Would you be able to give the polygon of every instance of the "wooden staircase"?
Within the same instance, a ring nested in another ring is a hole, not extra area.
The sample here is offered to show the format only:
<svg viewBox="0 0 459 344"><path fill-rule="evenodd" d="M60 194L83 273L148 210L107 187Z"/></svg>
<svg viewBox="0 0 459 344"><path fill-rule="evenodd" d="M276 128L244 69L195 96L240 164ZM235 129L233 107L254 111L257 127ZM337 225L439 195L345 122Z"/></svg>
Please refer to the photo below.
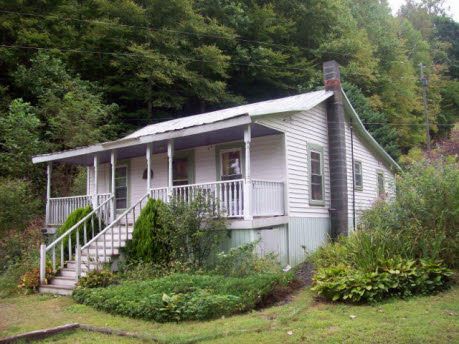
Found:
<svg viewBox="0 0 459 344"><path fill-rule="evenodd" d="M121 248L126 246L126 232L121 235L121 241L119 240L120 236L115 231L113 238L113 251L112 248L112 234L111 232L104 234L104 239L106 243L104 248L104 244L101 240L90 244L87 249L83 250L81 253L81 276L85 276L87 272L102 268L105 264L109 264L120 255ZM40 293L49 293L61 295L71 295L77 283L77 262L74 260L70 260L66 262L64 267L58 270L55 276L46 284L41 284L39 290ZM127 239L132 240L133 224L129 222L128 229L128 234ZM96 252L98 249L98 259L96 263ZM104 255L102 251L105 249L107 253Z"/></svg>
<svg viewBox="0 0 459 344"><path fill-rule="evenodd" d="M81 220L74 226L47 247L42 245L40 258L40 279L42 282L39 289L40 293L50 293L62 295L71 295L80 276L84 276L87 272L103 268L105 264L112 264L119 256L122 248L126 246L127 241L131 240L135 221L139 215L143 207L147 202L150 194L146 194L132 206L120 215L97 234L88 240L86 240L94 228L85 228L90 225L94 226L94 221L92 217L94 214L98 215L98 208ZM51 255L52 258L53 270L57 273L46 285L44 275L44 267L46 263L47 254ZM84 230L84 244L81 248L79 244L80 230ZM72 251L72 247L71 239L74 232L77 234L72 237L77 238L76 248ZM60 253L60 267L57 269L56 260L56 252ZM63 252L67 250L64 246L64 239L68 242L68 255ZM65 255L71 258L64 262Z"/></svg>

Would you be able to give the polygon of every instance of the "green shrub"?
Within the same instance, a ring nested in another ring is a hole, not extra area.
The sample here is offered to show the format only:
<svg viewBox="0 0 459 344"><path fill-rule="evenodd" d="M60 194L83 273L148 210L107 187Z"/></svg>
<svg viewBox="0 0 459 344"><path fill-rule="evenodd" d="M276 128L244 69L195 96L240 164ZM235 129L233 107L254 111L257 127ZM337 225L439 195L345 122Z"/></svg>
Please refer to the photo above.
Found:
<svg viewBox="0 0 459 344"><path fill-rule="evenodd" d="M273 254L268 254L262 257L261 257L255 252L255 248L258 242L252 242L235 248L231 248L227 253L222 252L217 255L214 271L215 273L226 276L239 277L247 276L255 273L268 272L275 273L281 271L281 267L275 255Z"/></svg>
<svg viewBox="0 0 459 344"><path fill-rule="evenodd" d="M196 194L191 202L187 203L173 198L170 203L166 204L159 200L150 199L147 204L142 210L134 226L133 239L126 247L128 261L149 263L155 266L167 266L174 262L200 269L210 263L225 234L225 220L215 211L213 203L199 194Z"/></svg>
<svg viewBox="0 0 459 344"><path fill-rule="evenodd" d="M386 245L394 246L393 251L397 251L403 256L409 258L422 258L441 259L449 266L459 268L459 167L456 161L443 160L433 161L424 160L407 167L397 180L397 198L392 202L386 203L380 202L371 209L363 213L360 228L364 230L381 230L388 239L381 241Z"/></svg>
<svg viewBox="0 0 459 344"><path fill-rule="evenodd" d="M459 170L456 162L438 160L434 162L422 161L411 166L399 176L397 184L397 199L389 202L379 202L363 213L358 230L347 237L343 237L319 249L310 256L317 269L315 290L329 299L359 301L373 301L392 296L406 297L412 294L426 294L442 289L442 283L446 284L449 271L446 267L458 267L459 255L459 181ZM390 265L400 261L401 266L395 269ZM406 271L395 275L390 270ZM438 263L426 263L434 261Z"/></svg>
<svg viewBox="0 0 459 344"><path fill-rule="evenodd" d="M102 269L104 270L95 270L91 271L84 276L80 278L77 284L78 287L87 288L93 288L106 287L113 284L116 284L118 280L115 274L110 271Z"/></svg>
<svg viewBox="0 0 459 344"><path fill-rule="evenodd" d="M148 280L169 275L176 273L183 273L200 272L194 267L189 264L178 261L173 261L163 264L156 264L148 262L130 260L120 263L119 268L119 275L121 279L126 280Z"/></svg>
<svg viewBox="0 0 459 344"><path fill-rule="evenodd" d="M171 321L198 320L210 319L242 312L252 309L279 286L286 285L294 276L290 274L269 274L265 273L239 278L211 275L176 274L161 278L144 281L126 281L118 285L101 288L77 288L72 295L76 301L111 313L161 322Z"/></svg>
<svg viewBox="0 0 459 344"><path fill-rule="evenodd" d="M89 204L88 206L76 209L71 213L69 215L63 224L56 230L55 238L57 238L66 232L75 225L86 216L92 212L92 208ZM95 214L86 221L87 235L88 242L92 237L92 221L94 224L94 236L102 229L99 226L99 219ZM76 244L76 240L77 230L78 230L79 236L80 245L82 246L84 242L84 222L78 228L78 229L73 231L71 235L71 240L73 252L75 252ZM67 236L63 239L64 251L65 257L68 258L68 250L69 236ZM101 220L101 227L104 228L104 224Z"/></svg>
<svg viewBox="0 0 459 344"><path fill-rule="evenodd" d="M31 184L23 180L6 178L0 178L0 238L3 238L6 232L13 230L20 232L25 228L30 221L38 215L40 201L35 197L31 191Z"/></svg>
<svg viewBox="0 0 459 344"><path fill-rule="evenodd" d="M406 297L414 295L427 295L447 288L452 271L444 267L441 262L437 262L425 260L420 260L418 264L413 260L400 259L392 259L379 263L380 266L374 271L366 271L357 269L342 265L320 269L314 277L314 285L312 290L332 301L363 302L372 302L379 301L385 298L396 296L399 297Z"/></svg>
<svg viewBox="0 0 459 344"><path fill-rule="evenodd" d="M149 199L139 216L134 225L133 235L132 240L127 243L126 250L127 257L131 261L140 261L148 263L159 263L171 261L171 238L168 234L168 227L165 221L168 216L166 215L167 207L161 200Z"/></svg>

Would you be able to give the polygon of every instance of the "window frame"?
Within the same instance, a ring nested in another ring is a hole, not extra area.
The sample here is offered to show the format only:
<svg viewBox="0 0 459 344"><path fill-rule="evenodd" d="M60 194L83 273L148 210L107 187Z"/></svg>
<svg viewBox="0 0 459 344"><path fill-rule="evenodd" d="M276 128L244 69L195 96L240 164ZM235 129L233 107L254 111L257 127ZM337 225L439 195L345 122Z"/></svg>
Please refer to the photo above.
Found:
<svg viewBox="0 0 459 344"><path fill-rule="evenodd" d="M385 178L384 171L380 170L377 170L376 173L377 180L376 178L377 184L377 196L382 199L386 197L386 191ZM382 176L382 193L380 193L380 190L379 177Z"/></svg>
<svg viewBox="0 0 459 344"><path fill-rule="evenodd" d="M324 147L320 145L314 144L308 144L307 149L308 153L307 157L308 163L308 170L309 199L309 204L313 206L325 206L325 185L324 162ZM322 200L316 200L312 198L312 160L311 153L317 153L320 157L319 161L320 163L320 169L322 196Z"/></svg>
<svg viewBox="0 0 459 344"><path fill-rule="evenodd" d="M357 191L363 191L363 187L364 183L363 178L363 165L362 161L358 160L354 160L354 169L353 167L354 173L354 189ZM361 184L362 185L357 185L357 172L356 165L358 165L360 166Z"/></svg>
<svg viewBox="0 0 459 344"><path fill-rule="evenodd" d="M215 149L216 169L216 181L222 181L222 173L223 169L222 160L222 154L226 152L236 151L236 150L240 151L241 163L241 179L245 179L245 146L244 142L235 142L233 143L217 145Z"/></svg>

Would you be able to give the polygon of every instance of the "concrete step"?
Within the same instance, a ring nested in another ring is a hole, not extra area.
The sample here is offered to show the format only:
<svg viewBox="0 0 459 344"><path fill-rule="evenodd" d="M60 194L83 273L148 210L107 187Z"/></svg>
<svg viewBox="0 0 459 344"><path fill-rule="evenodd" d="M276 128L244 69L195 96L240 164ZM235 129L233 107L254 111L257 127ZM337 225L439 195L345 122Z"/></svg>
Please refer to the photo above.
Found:
<svg viewBox="0 0 459 344"><path fill-rule="evenodd" d="M118 238L114 238L113 243L113 247L115 248L124 247L126 244L126 240L123 240L119 241ZM94 249L97 247L102 250L104 246L104 242L101 240L96 243L97 242L95 242L89 245L90 249ZM112 244L111 240L107 240L109 241L106 241L105 246L108 250L109 247L110 249ZM82 251L83 253L86 249Z"/></svg>
<svg viewBox="0 0 459 344"><path fill-rule="evenodd" d="M95 256L90 256L88 260L88 256L82 256L81 259L81 264L83 265L87 265L87 261L88 262L95 265L97 263L95 262L102 263L107 263L111 262L114 256L117 256L115 255L110 255L108 251L107 254L107 256L99 255L97 258L97 262Z"/></svg>
<svg viewBox="0 0 459 344"><path fill-rule="evenodd" d="M74 269L65 268L60 270L59 269L58 275L62 277L75 277L76 273L76 270Z"/></svg>
<svg viewBox="0 0 459 344"><path fill-rule="evenodd" d="M103 247L99 247L98 249L89 247L89 256L95 258L96 254L96 250L98 256L104 255L104 249ZM119 247L115 246L112 248L107 246L105 250L107 255L119 255L120 251ZM88 250L86 249L82 251L81 255L82 259L88 256Z"/></svg>
<svg viewBox="0 0 459 344"><path fill-rule="evenodd" d="M50 285L57 286L69 286L73 287L76 285L76 281L75 276L71 277L55 276L51 281Z"/></svg>
<svg viewBox="0 0 459 344"><path fill-rule="evenodd" d="M41 293L48 293L53 294L70 296L73 292L74 286L66 286L46 285L41 285L39 289L40 294Z"/></svg>
<svg viewBox="0 0 459 344"><path fill-rule="evenodd" d="M83 262L82 260L81 268L81 272L82 276L87 270L91 271L97 268L101 268L103 264L103 262L99 262L99 264L96 264L94 260L89 263L85 261ZM68 266L70 266L70 269L76 272L76 263L74 262L68 262Z"/></svg>

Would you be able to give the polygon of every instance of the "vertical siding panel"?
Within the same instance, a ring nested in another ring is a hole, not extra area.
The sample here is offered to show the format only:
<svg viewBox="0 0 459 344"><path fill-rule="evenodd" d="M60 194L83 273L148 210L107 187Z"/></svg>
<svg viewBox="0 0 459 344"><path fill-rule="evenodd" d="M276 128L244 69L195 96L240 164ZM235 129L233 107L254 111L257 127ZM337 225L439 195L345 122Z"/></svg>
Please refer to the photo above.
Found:
<svg viewBox="0 0 459 344"><path fill-rule="evenodd" d="M289 238L288 239L289 258L291 266L301 263L305 257L305 251L309 254L328 241L330 230L330 222L329 218L309 217L311 218L293 217L289 218L288 234Z"/></svg>

